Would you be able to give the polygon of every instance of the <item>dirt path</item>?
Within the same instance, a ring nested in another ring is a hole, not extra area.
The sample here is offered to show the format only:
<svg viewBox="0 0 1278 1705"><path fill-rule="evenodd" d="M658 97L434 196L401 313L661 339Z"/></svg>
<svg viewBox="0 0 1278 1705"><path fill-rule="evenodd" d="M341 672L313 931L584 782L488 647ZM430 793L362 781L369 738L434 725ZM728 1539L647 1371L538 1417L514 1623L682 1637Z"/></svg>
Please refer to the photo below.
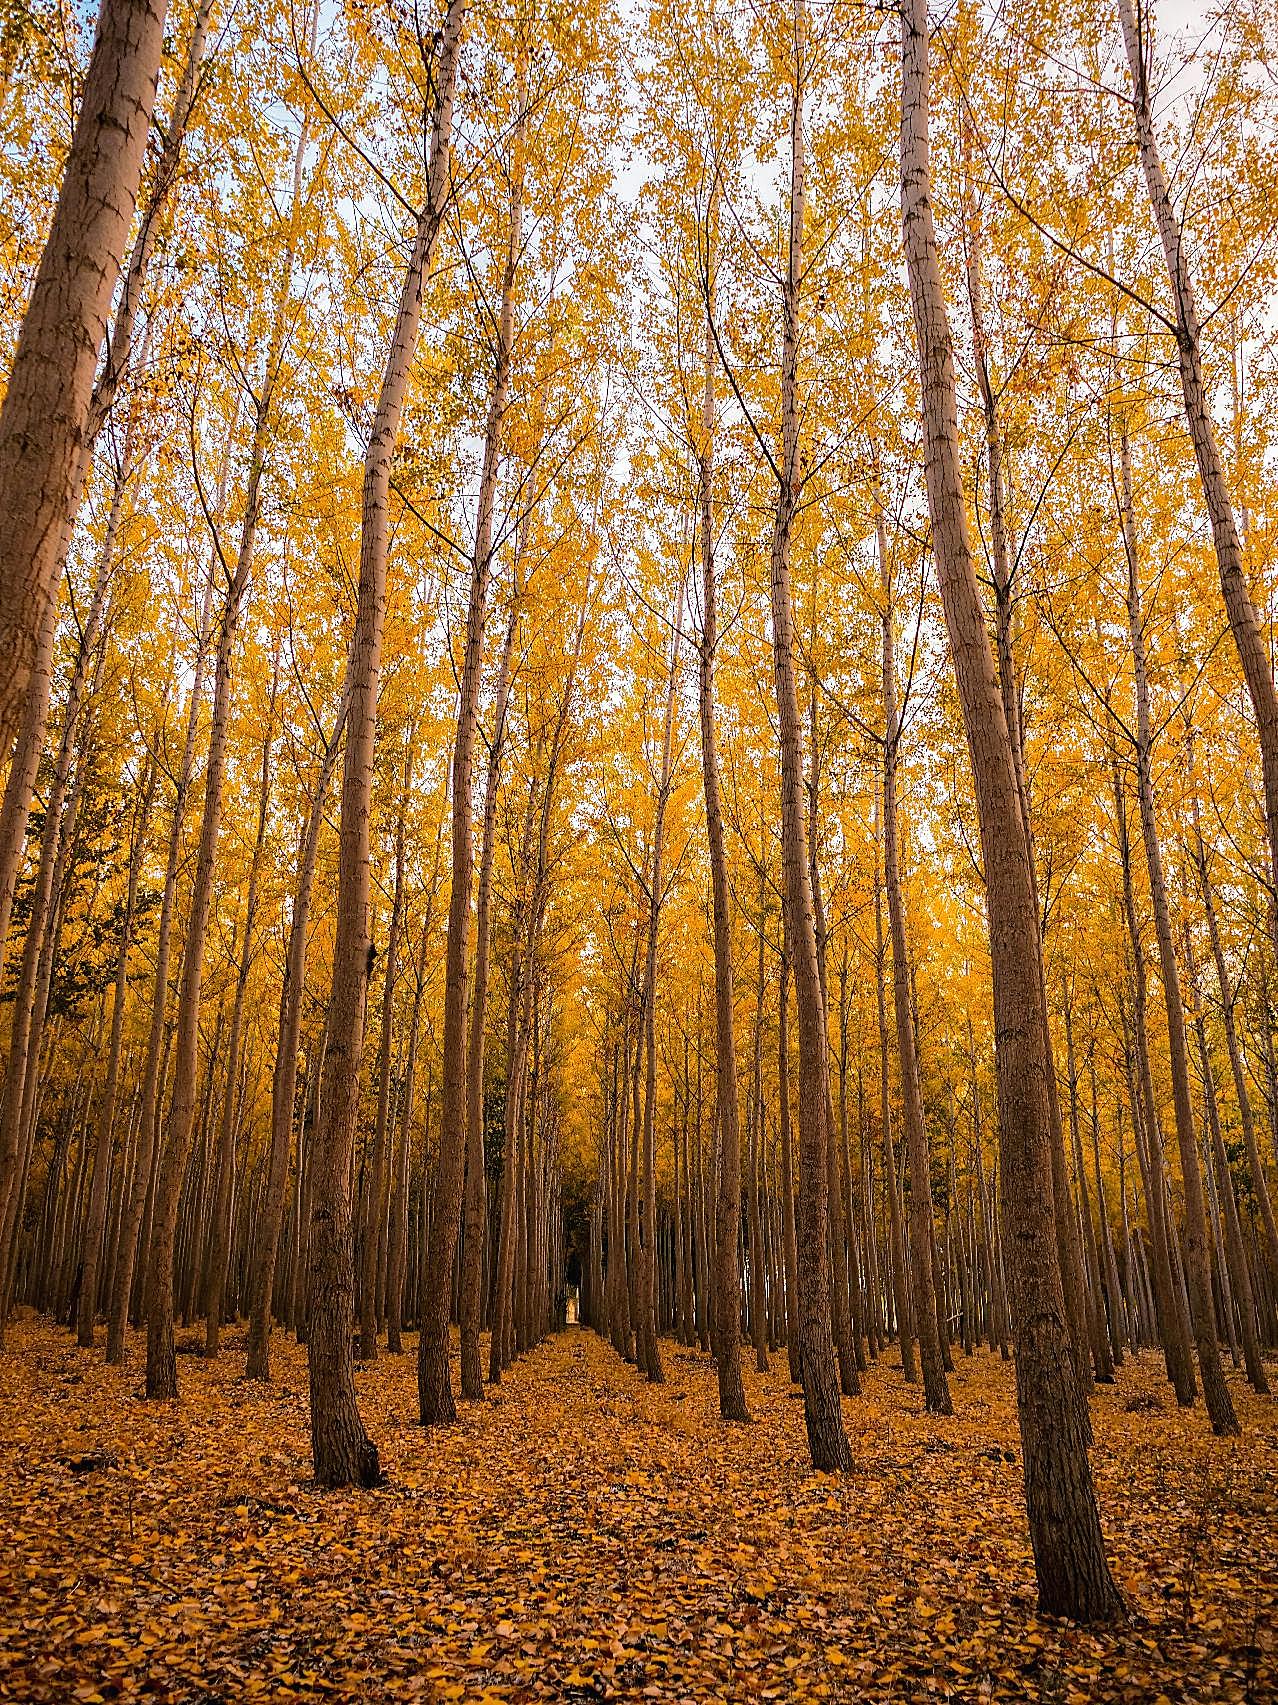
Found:
<svg viewBox="0 0 1278 1705"><path fill-rule="evenodd" d="M181 1355L182 1403L154 1408L137 1400L139 1374L108 1369L47 1324L18 1323L0 1373L0 1698L17 1700L464 1699L859 1700L863 1699L1264 1701L1278 1698L1278 1408L1234 1387L1248 1431L1242 1445L1212 1439L1202 1413L1177 1413L1151 1356L1097 1400L1097 1474L1117 1570L1137 1614L1129 1630L1096 1637L1035 1618L1008 1370L989 1357L958 1362L954 1419L925 1418L893 1365L871 1371L864 1399L844 1405L858 1467L841 1481L807 1467L800 1407L780 1366L763 1379L747 1374L754 1425L726 1428L717 1421L713 1375L706 1358L666 1345L667 1385L651 1389L590 1332L569 1329L522 1361L485 1405L465 1405L457 1426L428 1435L415 1424L415 1363L384 1356L358 1375L363 1408L391 1478L374 1494L321 1494L309 1487L303 1354L281 1343L275 1389L245 1384L237 1335L217 1364ZM74 1462L101 1450L116 1462L78 1472ZM1128 1412L1127 1402L1145 1393L1164 1406Z"/></svg>

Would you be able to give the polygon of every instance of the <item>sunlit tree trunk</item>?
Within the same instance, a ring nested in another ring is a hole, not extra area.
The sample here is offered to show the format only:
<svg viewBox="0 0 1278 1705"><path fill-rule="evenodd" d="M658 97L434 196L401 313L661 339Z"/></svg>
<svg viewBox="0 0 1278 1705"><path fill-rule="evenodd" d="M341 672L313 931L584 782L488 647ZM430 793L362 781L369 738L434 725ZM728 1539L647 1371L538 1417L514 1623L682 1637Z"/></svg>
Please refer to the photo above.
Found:
<svg viewBox="0 0 1278 1705"><path fill-rule="evenodd" d="M55 598L60 544L75 499L96 369L136 203L162 51L165 0L104 0L58 201L24 317L0 413L0 658L0 748L7 751L16 733L29 680L39 656L49 603Z"/></svg>

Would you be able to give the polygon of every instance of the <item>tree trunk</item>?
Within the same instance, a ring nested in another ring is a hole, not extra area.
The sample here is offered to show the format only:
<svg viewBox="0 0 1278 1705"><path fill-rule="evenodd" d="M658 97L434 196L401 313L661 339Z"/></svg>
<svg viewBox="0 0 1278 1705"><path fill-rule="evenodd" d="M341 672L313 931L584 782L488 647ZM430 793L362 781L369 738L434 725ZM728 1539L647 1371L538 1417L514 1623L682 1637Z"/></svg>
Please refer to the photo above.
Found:
<svg viewBox="0 0 1278 1705"><path fill-rule="evenodd" d="M1259 1152L1253 1108L1237 1032L1235 996L1225 960L1209 867L1207 850L1202 831L1196 784L1191 796L1194 837L1194 858L1208 929L1210 946L1220 995L1221 1016L1251 1182L1261 1214L1271 1278L1278 1282L1278 1229L1264 1168Z"/></svg>
<svg viewBox="0 0 1278 1705"><path fill-rule="evenodd" d="M1221 1131L1189 924L1186 917L1183 931L1188 979L1204 1095L1207 1109L1210 1145L1221 1215L1224 1225L1225 1261L1223 1272L1229 1277L1240 1324L1243 1357L1248 1379L1258 1393L1268 1395L1269 1387L1260 1347L1254 1295L1241 1228L1233 1182ZM1208 1169L1209 1184L1214 1173Z"/></svg>
<svg viewBox="0 0 1278 1705"><path fill-rule="evenodd" d="M265 843L271 775L271 750L274 714L274 684L260 768L257 829L248 872L244 930L227 1045L228 1079L217 1152L215 1190L215 1214L204 1301L205 1315L205 1357L211 1359L218 1356L232 1228L237 1080L245 998L252 961L262 857Z"/></svg>
<svg viewBox="0 0 1278 1705"><path fill-rule="evenodd" d="M483 1230L486 1208L484 1129L484 1060L491 929L490 916L495 842L497 797L513 666L513 654L520 602L516 576L499 672L484 799L480 862L477 886L475 963L468 1040L463 1249L460 1309L461 1393L467 1400L482 1400L484 1396L480 1348Z"/></svg>
<svg viewBox="0 0 1278 1705"><path fill-rule="evenodd" d="M1186 416L1211 527L1223 599L1257 724L1273 891L1278 893L1278 699L1268 647L1246 584L1239 533L1212 422L1202 368L1200 325L1179 220L1174 210L1154 132L1149 76L1153 54L1148 10L1141 0L1119 0L1119 13L1133 86L1132 108L1143 174L1168 269L1174 310L1178 361ZM1271 913L1271 925L1278 945L1278 912Z"/></svg>
<svg viewBox="0 0 1278 1705"><path fill-rule="evenodd" d="M791 533L800 495L798 364L798 306L803 267L802 239L805 201L804 93L806 74L806 11L804 0L796 0L793 46L794 64L790 119L791 168L788 255L783 284L783 343L781 385L782 444L778 495L770 551L772 642L782 768L782 843L786 937L792 961L799 1036L798 1348L809 1448L815 1469L849 1469L851 1454L843 1422L831 1326L829 1282L826 1081L827 1040L821 995L804 803L804 755L796 676L796 641L791 589Z"/></svg>
<svg viewBox="0 0 1278 1705"><path fill-rule="evenodd" d="M348 674L349 698L340 826L336 938L320 1111L312 1141L307 1333L312 1439L316 1478L322 1486L372 1485L381 1477L378 1455L361 1422L355 1394L352 1357L353 1289L350 1183L370 959L369 922L369 822L386 593L390 481L408 379L418 342L423 292L450 191L450 152L454 91L466 0L450 0L434 64L435 109L432 118L426 205L421 212L403 285L364 468L359 581L354 639Z"/></svg>
<svg viewBox="0 0 1278 1705"><path fill-rule="evenodd" d="M166 1028L173 921L186 806L194 764L196 738L208 656L213 605L213 569L211 564L204 592L182 755L174 780L174 797L157 939L151 1015L141 1088L141 1107L134 1173L120 1236L118 1260L111 1284L106 1357L108 1364L122 1364L135 1269L143 1242L142 1234L153 1189L159 1104L166 1070ZM229 455L223 465L218 504L224 499L229 469Z"/></svg>
<svg viewBox="0 0 1278 1705"><path fill-rule="evenodd" d="M928 26L926 0L905 0L901 15L902 71L901 183L904 244L919 355L927 490L936 562L977 797L986 888L994 994L1005 1242L1008 1249L1027 1509L1042 1611L1093 1623L1121 1618L1125 1610L1106 1561L1087 1448L1087 1421L1071 1344L1057 1251L1040 967L1041 946L1026 832L1021 815L1013 748L986 629L969 535L959 453L953 357L931 209L928 149Z"/></svg>
<svg viewBox="0 0 1278 1705"><path fill-rule="evenodd" d="M135 813L126 885L125 903L113 979L112 1015L106 1075L95 1136L91 1193L83 1241L83 1259L76 1339L81 1347L93 1347L96 1321L117 1106L123 1033L123 1019L128 990L128 963L132 943L139 879L157 783L157 768L153 754L148 753L140 802Z"/></svg>
<svg viewBox="0 0 1278 1705"><path fill-rule="evenodd" d="M906 1270L905 1250L892 1123L889 1077L889 1046L885 986L886 951L882 915L882 887L876 856L875 893L876 953L875 958L880 1071L879 1076L881 1131L888 1202L892 1303L902 1361L903 1376L907 1384L916 1384L918 1377L915 1354L912 1314Z"/></svg>
<svg viewBox="0 0 1278 1705"><path fill-rule="evenodd" d="M205 948L212 911L214 873L233 694L233 657L243 603L251 570L259 507L260 483L265 463L269 384L259 402L239 549L220 620L201 828L189 912L178 1007L173 1086L168 1126L157 1173L146 1286L147 1341L146 1394L149 1399L171 1399L177 1397L177 1373L173 1339L174 1259L178 1212L196 1116L199 1029Z"/></svg>
<svg viewBox="0 0 1278 1705"><path fill-rule="evenodd" d="M523 143L526 104L522 92L526 73L521 59L516 125L512 138L513 157L508 236L494 366L485 431L452 770L452 865L446 953L440 1127L435 1199L432 1207L418 1364L421 1424L451 1423L456 1417L449 1364L449 1326L467 1147L467 1017L470 983L469 948L473 863L473 756L481 681L486 608L492 568L492 531L513 345L517 270L521 255Z"/></svg>
<svg viewBox="0 0 1278 1705"><path fill-rule="evenodd" d="M60 543L73 506L99 354L135 208L163 45L165 0L104 0L58 201L24 318L0 414L0 652L8 661L0 680L0 750L7 751L16 733L26 688L41 651L41 637L56 588Z"/></svg>
<svg viewBox="0 0 1278 1705"><path fill-rule="evenodd" d="M1144 623L1140 592L1127 434L1121 436L1121 491L1120 520L1127 565L1127 605L1137 704L1136 757L1139 806L1167 1017L1174 1117L1181 1164L1185 1212L1184 1258L1191 1319L1205 1401L1214 1431L1219 1435L1234 1435L1240 1430L1221 1365L1212 1303L1206 1215L1190 1089L1188 1052L1183 1010L1155 812L1152 778L1152 741Z"/></svg>
<svg viewBox="0 0 1278 1705"><path fill-rule="evenodd" d="M893 967L893 994L910 1174L911 1273L926 1409L934 1414L953 1413L937 1324L937 1291L932 1252L933 1218L930 1157L921 1096L898 848L896 785L900 741L894 653L894 603L885 522L880 508L876 516L882 607L883 778L884 865Z"/></svg>
<svg viewBox="0 0 1278 1705"><path fill-rule="evenodd" d="M408 732L395 837L393 900L386 949L378 1056L378 1095L372 1145L372 1165L364 1215L361 1270L359 1290L360 1360L366 1363L375 1360L377 1351L379 1246L384 1260L386 1226L389 1209L392 1123L391 1112L391 1082L394 1000L398 971L404 900L406 826L415 754L415 730Z"/></svg>
<svg viewBox="0 0 1278 1705"><path fill-rule="evenodd" d="M279 1025L272 1080L271 1131L265 1197L257 1228L255 1258L250 1285L250 1316L246 1377L269 1382L269 1334L277 1258L288 1189L297 1083L297 1070L307 958L309 916L326 795L335 767L346 717L347 699L342 695L332 736L327 741L298 855L297 871L284 968Z"/></svg>

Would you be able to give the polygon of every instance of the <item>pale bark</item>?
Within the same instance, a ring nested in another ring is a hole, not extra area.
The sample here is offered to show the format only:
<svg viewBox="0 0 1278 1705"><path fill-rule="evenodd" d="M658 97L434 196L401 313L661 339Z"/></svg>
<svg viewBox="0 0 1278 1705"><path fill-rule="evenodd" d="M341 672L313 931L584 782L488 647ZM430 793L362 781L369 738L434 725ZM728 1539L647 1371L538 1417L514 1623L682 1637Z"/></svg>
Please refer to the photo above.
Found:
<svg viewBox="0 0 1278 1705"><path fill-rule="evenodd" d="M41 637L56 590L60 543L73 504L96 369L136 203L163 45L165 0L104 0L58 201L23 322L0 414L0 655L7 660L0 674L0 749L7 750L16 733L27 686L41 650Z"/></svg>

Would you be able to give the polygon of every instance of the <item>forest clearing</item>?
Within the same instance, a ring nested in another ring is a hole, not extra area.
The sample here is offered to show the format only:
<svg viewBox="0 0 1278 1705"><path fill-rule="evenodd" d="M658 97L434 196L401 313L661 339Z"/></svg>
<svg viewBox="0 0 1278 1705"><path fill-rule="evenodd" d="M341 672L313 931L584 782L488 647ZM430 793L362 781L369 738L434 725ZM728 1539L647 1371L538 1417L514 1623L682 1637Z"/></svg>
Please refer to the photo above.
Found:
<svg viewBox="0 0 1278 1705"><path fill-rule="evenodd" d="M3 0L0 21L0 1625L0 1699L906 1699L1278 1701L1278 208L1278 0L946 0L98 0Z"/></svg>
<svg viewBox="0 0 1278 1705"><path fill-rule="evenodd" d="M214 1364L191 1356L188 1400L177 1410L141 1402L136 1376L94 1365L54 1330L22 1322L1 1373L0 1551L9 1559L0 1633L0 1698L27 1699L756 1700L1262 1701L1272 1697L1278 1616L1278 1435L1272 1407L1238 1392L1248 1442L1215 1440L1162 1395L1149 1355L1097 1404L1095 1461L1114 1567L1133 1615L1121 1630L1090 1631L1036 1617L1008 1367L992 1356L958 1361L955 1416L936 1421L883 1365L847 1412L855 1466L850 1477L812 1472L798 1405L782 1372L744 1375L754 1422L726 1428L719 1420L712 1367L700 1351L674 1351L660 1387L625 1369L594 1334L569 1327L520 1362L495 1396L437 1436L419 1428L411 1358L385 1357L359 1375L360 1402L384 1448L388 1484L371 1494L322 1494L311 1481L303 1356L289 1349L270 1388L241 1379L234 1349ZM115 1457L109 1467L76 1470L95 1451Z"/></svg>

